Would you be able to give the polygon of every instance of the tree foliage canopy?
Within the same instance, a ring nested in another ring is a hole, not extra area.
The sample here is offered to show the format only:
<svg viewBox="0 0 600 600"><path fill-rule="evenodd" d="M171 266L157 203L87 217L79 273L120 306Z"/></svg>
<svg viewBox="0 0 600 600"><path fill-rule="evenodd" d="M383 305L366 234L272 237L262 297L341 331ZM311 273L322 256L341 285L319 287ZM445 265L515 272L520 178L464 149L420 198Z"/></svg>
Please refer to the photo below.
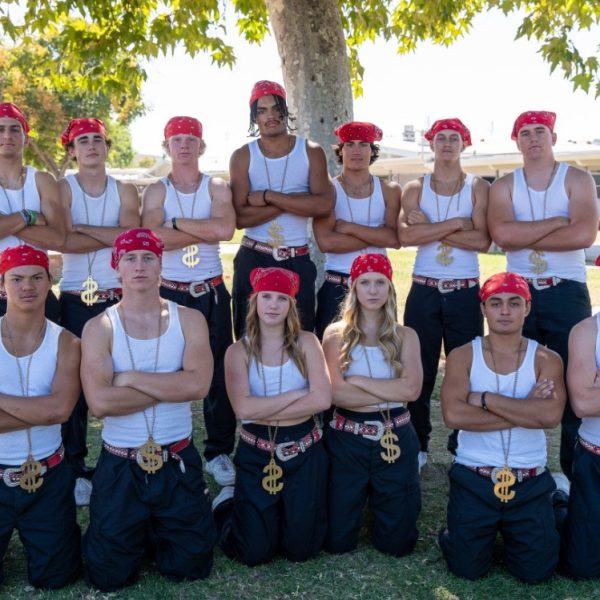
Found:
<svg viewBox="0 0 600 600"><path fill-rule="evenodd" d="M15 42L36 38L54 40L52 52L39 57L55 80L68 78L73 86L103 92L120 104L127 104L129 98L139 98L145 74L140 61L173 51L179 44L192 56L201 51L209 53L218 66L231 66L235 61L234 49L224 40L227 24L222 0L57 0L7 0L0 7L0 30ZM397 44L399 52L410 52L423 39L447 46L470 30L475 16L480 12L497 9L507 15L515 12L524 15L515 37L537 40L541 54L553 70L560 68L576 87L600 96L600 70L596 54L585 56L572 40L573 31L594 29L600 25L600 3L596 0L438 0L338 0L348 50L355 93L361 93L360 83L363 72L358 52L362 43L380 36ZM236 26L248 42L259 43L268 32L268 14L264 0L229 0L236 15Z"/></svg>

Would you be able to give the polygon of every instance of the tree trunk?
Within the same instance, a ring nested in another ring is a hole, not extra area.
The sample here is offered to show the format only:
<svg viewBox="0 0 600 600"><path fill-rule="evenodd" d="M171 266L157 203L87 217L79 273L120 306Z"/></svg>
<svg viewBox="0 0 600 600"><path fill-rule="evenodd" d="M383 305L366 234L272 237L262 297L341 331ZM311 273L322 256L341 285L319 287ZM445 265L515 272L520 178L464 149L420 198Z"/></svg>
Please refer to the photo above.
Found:
<svg viewBox="0 0 600 600"><path fill-rule="evenodd" d="M283 75L290 111L297 118L296 125L299 134L321 144L326 152L329 171L332 176L339 172L339 165L331 146L338 140L332 132L337 126L353 118L352 94L346 46L337 0L265 0L282 63ZM315 244L310 220L309 225L311 257L317 268L316 290L320 288L324 275L324 256Z"/></svg>
<svg viewBox="0 0 600 600"><path fill-rule="evenodd" d="M330 173L335 175L340 169L331 147L336 141L333 131L339 124L352 119L352 95L346 46L337 0L265 0L282 63L283 76L290 110L297 118L296 124L299 134L308 137L322 145L327 154Z"/></svg>

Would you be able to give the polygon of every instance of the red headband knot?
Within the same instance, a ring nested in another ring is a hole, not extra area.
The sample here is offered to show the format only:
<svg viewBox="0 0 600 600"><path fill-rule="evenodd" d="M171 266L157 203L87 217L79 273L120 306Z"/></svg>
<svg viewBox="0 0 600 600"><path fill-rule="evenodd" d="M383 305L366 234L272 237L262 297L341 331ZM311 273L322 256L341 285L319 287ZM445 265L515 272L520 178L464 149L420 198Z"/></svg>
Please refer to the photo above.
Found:
<svg viewBox="0 0 600 600"><path fill-rule="evenodd" d="M282 293L294 298L298 294L300 283L300 279L298 274L289 270L277 267L269 267L267 268L254 268L250 274L250 282L254 293L263 292L273 292Z"/></svg>
<svg viewBox="0 0 600 600"><path fill-rule="evenodd" d="M391 281L392 279L392 266L390 261L386 255L377 253L365 253L356 257L351 265L350 276L351 281L355 282L362 274L372 272L382 274Z"/></svg>
<svg viewBox="0 0 600 600"><path fill-rule="evenodd" d="M485 303L487 299L494 295L502 293L510 293L522 297L527 301L531 301L531 293L527 281L520 275L509 272L503 272L494 275L487 279L481 288L479 294L481 302Z"/></svg>
<svg viewBox="0 0 600 600"><path fill-rule="evenodd" d="M424 136L427 141L432 141L435 136L439 131L448 130L456 131L461 137L466 148L472 144L471 139L471 135L469 129L464 125L460 119L456 118L449 118L447 119L436 120L428 131L424 133Z"/></svg>
<svg viewBox="0 0 600 600"><path fill-rule="evenodd" d="M266 80L262 80L255 83L252 89L249 104L250 106L261 97L268 95L275 95L280 97L284 100L286 100L286 93L284 88L278 83Z"/></svg>
<svg viewBox="0 0 600 600"><path fill-rule="evenodd" d="M556 119L556 113L548 111L527 111L520 114L515 121L511 135L511 140L516 140L519 132L522 127L529 124L540 124L546 126L552 132L553 132Z"/></svg>
<svg viewBox="0 0 600 600"><path fill-rule="evenodd" d="M4 275L7 271L16 267L27 266L40 266L49 272L49 260L46 253L27 244L6 248L0 255L0 274Z"/></svg>
<svg viewBox="0 0 600 600"><path fill-rule="evenodd" d="M0 103L0 117L5 117L17 120L21 124L24 134L27 135L30 129L25 114L21 110L21 109L14 104L9 102L4 103Z"/></svg>
<svg viewBox="0 0 600 600"><path fill-rule="evenodd" d="M97 133L106 139L106 128L104 123L100 119L94 118L77 118L71 120L61 135L60 141L63 147L66 147L75 140L78 136L90 133Z"/></svg>
<svg viewBox="0 0 600 600"><path fill-rule="evenodd" d="M372 143L382 140L383 135L382 130L374 124L367 122L347 122L335 129L334 133L342 144L351 141L360 141Z"/></svg>
<svg viewBox="0 0 600 600"><path fill-rule="evenodd" d="M112 268L116 269L122 257L126 254L133 251L140 250L148 251L154 253L158 258L162 257L164 245L163 241L152 231L146 228L134 228L120 234L115 240L113 244L111 263Z"/></svg>
<svg viewBox="0 0 600 600"><path fill-rule="evenodd" d="M172 137L179 134L187 135L191 135L202 139L202 134L203 130L201 122L196 118L185 116L178 116L170 119L167 123L164 129L164 139L167 140Z"/></svg>

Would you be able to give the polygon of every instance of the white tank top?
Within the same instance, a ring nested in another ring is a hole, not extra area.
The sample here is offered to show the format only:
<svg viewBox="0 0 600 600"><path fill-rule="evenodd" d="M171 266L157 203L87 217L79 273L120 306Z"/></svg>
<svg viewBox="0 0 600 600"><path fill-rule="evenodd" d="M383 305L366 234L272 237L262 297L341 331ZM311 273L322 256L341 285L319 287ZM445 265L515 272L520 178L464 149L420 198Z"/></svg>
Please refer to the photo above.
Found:
<svg viewBox="0 0 600 600"><path fill-rule="evenodd" d="M220 257L220 243L198 243L198 253L193 255L190 260L199 259L198 263L192 268L186 266L182 261L183 257L189 252L189 247L164 252L162 262L162 276L167 280L186 282L207 280L221 274L223 270ZM177 191L167 177L160 179L166 189L164 208L165 220L169 220L174 217L179 218L207 219L211 218L212 202L209 189L210 181L209 176L203 174L199 187L195 193L186 194Z"/></svg>
<svg viewBox="0 0 600 600"><path fill-rule="evenodd" d="M0 193L0 214L9 214L20 211L26 208L37 212L41 212L41 202L35 179L36 169L27 165L24 186L18 190L12 190L4 188ZM15 236L11 235L0 239L0 252L9 247L13 247L23 244L21 240Z"/></svg>
<svg viewBox="0 0 600 600"><path fill-rule="evenodd" d="M471 466L501 466L506 463L502 446L502 435L508 452L508 465L513 468L532 468L546 465L547 456L546 449L546 437L543 429L532 429L519 427L501 431L479 432L460 430L458 437L458 447L456 455L456 463ZM474 392L497 392L497 383L496 374L486 365L482 351L482 337L477 337L472 341L473 359L470 371L470 390ZM515 398L525 398L536 382L535 361L537 342L529 339L525 356L518 373L518 379ZM499 374L500 388L499 393L511 397L513 392L515 373ZM511 433L510 447L508 445L509 430Z"/></svg>
<svg viewBox="0 0 600 600"><path fill-rule="evenodd" d="M479 276L479 266L477 252L453 247L447 257L453 260L447 264L441 264L437 259L440 249L440 241L419 245L414 266L414 274L434 278L444 279L473 278ZM431 175L425 175L423 182L423 189L420 204L420 209L427 217L430 222L435 223L458 217L463 218L471 218L473 210L473 193L472 189L474 178L472 174L467 174L461 190L453 196L436 195L431 186Z"/></svg>
<svg viewBox="0 0 600 600"><path fill-rule="evenodd" d="M294 147L288 155L278 158L268 158L263 155L258 144L258 140L251 141L248 145L250 155L249 172L250 191L261 191L267 189L271 189L276 192L291 193L305 193L309 191L309 163L305 139L297 136ZM246 228L245 232L248 237L266 243L277 241L279 246L301 246L306 244L308 239L307 228L308 218L287 213L283 213L276 218L261 225ZM277 230L279 236L273 236L273 229Z"/></svg>
<svg viewBox="0 0 600 600"><path fill-rule="evenodd" d="M105 417L103 421L102 439L108 444L123 448L136 448L141 446L148 440L148 431L144 417L145 412L149 427L152 427L152 408L146 409L129 415ZM155 420L153 436L157 444L166 445L191 435L192 427L191 402L159 402L155 407ZM182 361L185 348L185 339L180 323L177 304L168 300L169 326L161 338L156 372L162 373L175 372L182 369ZM112 360L115 373L133 370L122 323L116 306L110 306L105 311L111 322L113 335L112 344ZM146 372L154 372L157 338L143 340L129 337L136 370Z"/></svg>
<svg viewBox="0 0 600 600"><path fill-rule="evenodd" d="M69 175L65 178L71 188L71 213L73 223L98 226L119 227L121 203L116 180L112 176L107 178L106 196L93 197L85 194L74 175ZM62 278L60 284L61 291L81 289L83 283L89 275L88 266L88 259L91 264L91 274L101 290L120 287L116 272L110 265L112 248L106 247L91 253L63 253L63 261Z"/></svg>
<svg viewBox="0 0 600 600"><path fill-rule="evenodd" d="M371 198L353 198L348 196L337 178L334 181L336 200L334 211L336 219L341 219L361 225L377 228L385 223L385 203L379 177L373 177L373 192ZM362 253L375 253L387 255L386 248L370 246L362 250L345 253L325 253L325 270L335 271L349 274L353 260Z"/></svg>
<svg viewBox="0 0 600 600"><path fill-rule="evenodd" d="M33 354L18 358L23 383L25 387L30 356L28 396L42 396L50 393L57 366L58 346L58 341L63 328L46 319L46 330L41 344ZM28 446L27 429L0 433L0 464L9 465L20 465L28 458ZM54 424L46 426L34 426L30 428L33 457L38 460L48 457L61 446L61 424ZM9 352L0 338L0 371L2 375L0 382L0 393L17 396L24 396L15 357Z"/></svg>
<svg viewBox="0 0 600 600"><path fill-rule="evenodd" d="M564 163L559 163L555 176L547 191L539 191L529 188L531 199L531 206L522 168L515 170L513 176L513 209L516 221L530 221L559 216L569 218L569 200L565 187L565 179L568 169L568 165ZM542 278L554 276L582 282L586 282L585 253L584 249L567 251L544 251L542 259L547 263L547 267L542 273L537 273L532 269L533 265L529 259L531 248L513 251L507 251L507 270L529 278ZM544 198L546 194L546 209L544 214Z"/></svg>
<svg viewBox="0 0 600 600"><path fill-rule="evenodd" d="M582 417L581 424L579 430L579 435L585 440L593 444L600 446L600 417ZM596 336L595 351L596 366L600 369L600 312L595 315L596 319L597 332Z"/></svg>
<svg viewBox="0 0 600 600"><path fill-rule="evenodd" d="M277 366L261 365L252 357L249 366L248 373L250 394L254 396L274 396L288 391L308 388L308 380L302 374L296 365L294 361L289 358L282 366ZM252 423L254 421L248 420L243 420L242 424ZM281 376L281 391L280 388L280 374Z"/></svg>
<svg viewBox="0 0 600 600"><path fill-rule="evenodd" d="M344 376L359 375L376 379L390 379L394 377L390 364L386 361L382 350L377 346L366 346L359 344L352 350L351 357L351 362ZM382 409L403 407L404 403L389 402L391 403L383 402L372 405L374 409Z"/></svg>

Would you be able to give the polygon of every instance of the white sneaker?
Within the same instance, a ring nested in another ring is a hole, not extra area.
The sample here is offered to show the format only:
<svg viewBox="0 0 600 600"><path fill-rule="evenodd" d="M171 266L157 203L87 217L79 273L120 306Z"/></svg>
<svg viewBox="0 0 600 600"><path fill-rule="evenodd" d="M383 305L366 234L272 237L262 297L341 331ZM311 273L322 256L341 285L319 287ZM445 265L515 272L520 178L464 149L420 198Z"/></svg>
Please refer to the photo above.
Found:
<svg viewBox="0 0 600 600"><path fill-rule="evenodd" d="M75 501L77 506L87 506L90 504L90 500L92 491L92 483L87 479L81 477L76 479L74 490Z"/></svg>
<svg viewBox="0 0 600 600"><path fill-rule="evenodd" d="M418 454L418 465L419 473L420 475L423 468L427 463L428 459L428 453L424 451L420 451Z"/></svg>
<svg viewBox="0 0 600 600"><path fill-rule="evenodd" d="M562 491L568 496L570 492L570 483L567 477L563 473L557 472L555 473L551 473L552 477L555 482L557 491Z"/></svg>
<svg viewBox="0 0 600 600"><path fill-rule="evenodd" d="M218 495L213 499L212 504L212 511L214 512L217 507L224 502L233 498L234 492L234 486L227 486L222 488Z"/></svg>
<svg viewBox="0 0 600 600"><path fill-rule="evenodd" d="M235 468L229 457L225 454L221 454L206 463L204 470L214 478L215 482L221 486L232 486L235 482Z"/></svg>

